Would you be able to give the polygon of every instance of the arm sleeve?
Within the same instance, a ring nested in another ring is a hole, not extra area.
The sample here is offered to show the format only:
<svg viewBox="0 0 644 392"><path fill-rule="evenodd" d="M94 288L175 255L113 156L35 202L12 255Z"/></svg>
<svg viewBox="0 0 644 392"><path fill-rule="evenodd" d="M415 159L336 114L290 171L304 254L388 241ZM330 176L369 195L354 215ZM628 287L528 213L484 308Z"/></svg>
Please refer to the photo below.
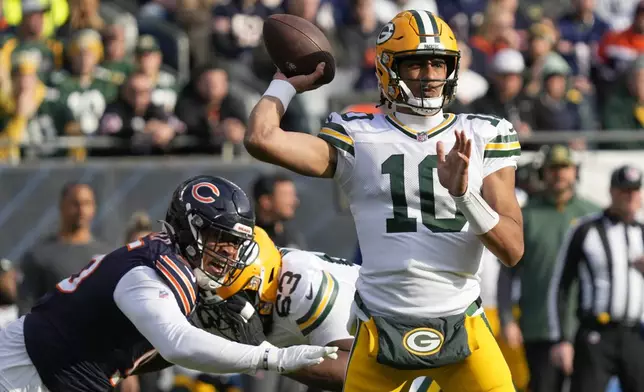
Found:
<svg viewBox="0 0 644 392"><path fill-rule="evenodd" d="M157 275L155 271L148 267L136 267L124 275L117 285L113 295L116 305L141 333L158 351L161 356L170 362L188 368L207 373L254 373L265 350L261 347L238 344L205 332L191 325L170 292L169 288Z"/></svg>
<svg viewBox="0 0 644 392"><path fill-rule="evenodd" d="M496 127L496 132L492 138L487 140L485 146L483 159L484 177L506 167L517 167L517 163L521 153L521 149L518 136L511 123L504 119L500 119Z"/></svg>
<svg viewBox="0 0 644 392"><path fill-rule="evenodd" d="M553 274L550 281L547 298L547 309L549 334L552 341L571 340L571 336L566 336L566 325L569 320L565 320L567 312L571 284L577 279L578 266L583 256L582 245L588 230L589 225L587 224L577 225L569 230L563 243L559 250L555 264Z"/></svg>
<svg viewBox="0 0 644 392"><path fill-rule="evenodd" d="M337 165L334 177L342 184L346 183L350 179L355 161L354 141L350 133L349 128L346 123L338 113L333 112L329 116L317 136L336 148L337 154Z"/></svg>

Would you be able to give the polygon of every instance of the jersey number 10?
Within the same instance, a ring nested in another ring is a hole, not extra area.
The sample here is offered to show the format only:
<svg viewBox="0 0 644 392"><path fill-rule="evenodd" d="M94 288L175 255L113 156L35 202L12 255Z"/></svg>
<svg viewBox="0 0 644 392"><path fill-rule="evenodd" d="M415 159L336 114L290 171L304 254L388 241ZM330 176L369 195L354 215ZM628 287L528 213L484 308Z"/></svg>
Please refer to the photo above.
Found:
<svg viewBox="0 0 644 392"><path fill-rule="evenodd" d="M423 225L434 233L447 232L460 232L467 221L462 213L456 209L451 218L436 218L436 203L434 185L434 170L437 166L438 155L427 155L418 166L420 206ZM397 154L391 156L384 161L381 167L381 174L389 174L391 195L393 206L393 218L386 219L386 233L417 232L417 219L409 216L405 185L404 154Z"/></svg>

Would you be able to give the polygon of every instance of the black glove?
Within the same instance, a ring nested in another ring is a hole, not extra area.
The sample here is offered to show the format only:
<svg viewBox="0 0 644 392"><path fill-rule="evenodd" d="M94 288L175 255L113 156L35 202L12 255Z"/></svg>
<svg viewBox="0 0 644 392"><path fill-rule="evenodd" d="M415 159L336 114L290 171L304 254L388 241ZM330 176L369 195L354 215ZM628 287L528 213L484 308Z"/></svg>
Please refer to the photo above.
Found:
<svg viewBox="0 0 644 392"><path fill-rule="evenodd" d="M199 328L211 333L239 343L253 345L258 345L266 340L262 321L252 305L243 295L238 294L223 302L215 304L200 303L191 317L192 323Z"/></svg>

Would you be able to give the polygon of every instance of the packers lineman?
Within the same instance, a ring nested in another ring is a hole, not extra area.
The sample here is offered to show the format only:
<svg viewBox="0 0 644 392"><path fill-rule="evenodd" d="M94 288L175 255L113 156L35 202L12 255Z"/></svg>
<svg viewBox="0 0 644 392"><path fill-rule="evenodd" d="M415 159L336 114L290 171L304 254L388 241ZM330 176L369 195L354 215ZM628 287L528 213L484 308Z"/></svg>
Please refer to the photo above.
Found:
<svg viewBox="0 0 644 392"><path fill-rule="evenodd" d="M241 293L248 297L264 322L264 329L268 341L279 348L313 342L331 342L339 348L337 360L324 362L288 375L295 380L324 390L341 391L353 337L346 330L359 267L345 260L314 252L277 248L264 230L255 226L255 240L259 246L259 257L250 265L244 269L240 276L232 285L220 287L213 291L191 316L193 324L214 334L226 336L226 331L221 331L221 306L223 301Z"/></svg>
<svg viewBox="0 0 644 392"><path fill-rule="evenodd" d="M315 82L323 73L322 63L313 74L286 78L279 72L252 112L245 144L250 153L257 158L308 176L335 178L348 196L364 260L357 281L354 305L357 329L344 384L344 391L408 391L414 378L425 376L435 380L444 392L514 391L510 373L497 344L487 325L479 297L480 289L477 276L484 245L507 266L514 266L523 255L522 216L514 191L514 173L520 150L517 134L506 119L478 114L448 114L442 108L454 99L457 84L460 53L453 32L443 20L424 10L399 12L382 30L376 42L376 72L384 102L391 106L393 114L332 113L317 137L301 133L286 132L279 128L280 120L294 94L316 88Z"/></svg>

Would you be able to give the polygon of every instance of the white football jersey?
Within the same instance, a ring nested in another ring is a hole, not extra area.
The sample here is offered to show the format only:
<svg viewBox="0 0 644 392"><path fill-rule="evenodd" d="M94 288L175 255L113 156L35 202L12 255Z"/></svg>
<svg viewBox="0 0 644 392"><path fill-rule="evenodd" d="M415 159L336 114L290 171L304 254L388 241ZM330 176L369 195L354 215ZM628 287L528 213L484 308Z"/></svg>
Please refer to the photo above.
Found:
<svg viewBox="0 0 644 392"><path fill-rule="evenodd" d="M478 276L483 246L479 239L469 231L468 223L438 179L436 142L443 141L447 153L455 143L454 131L462 129L473 142L469 170L469 188L475 192L480 192L484 177L504 167L516 167L520 149L517 135L510 123L498 117L474 114L438 114L444 118L438 126L426 131L417 131L406 126L394 115L355 113L338 114L332 113L318 136L335 146L339 153L335 178L347 195L355 223L363 259L357 284L357 288L366 306L376 315L434 317L462 313L480 294Z"/></svg>
<svg viewBox="0 0 644 392"><path fill-rule="evenodd" d="M319 345L323 346L334 341L352 338L346 329L355 290L355 284L360 266L347 264L345 260L333 258L321 253L280 248L283 255L278 288L278 293L274 309L272 330L267 337L268 341L278 347L284 347L301 344Z"/></svg>

